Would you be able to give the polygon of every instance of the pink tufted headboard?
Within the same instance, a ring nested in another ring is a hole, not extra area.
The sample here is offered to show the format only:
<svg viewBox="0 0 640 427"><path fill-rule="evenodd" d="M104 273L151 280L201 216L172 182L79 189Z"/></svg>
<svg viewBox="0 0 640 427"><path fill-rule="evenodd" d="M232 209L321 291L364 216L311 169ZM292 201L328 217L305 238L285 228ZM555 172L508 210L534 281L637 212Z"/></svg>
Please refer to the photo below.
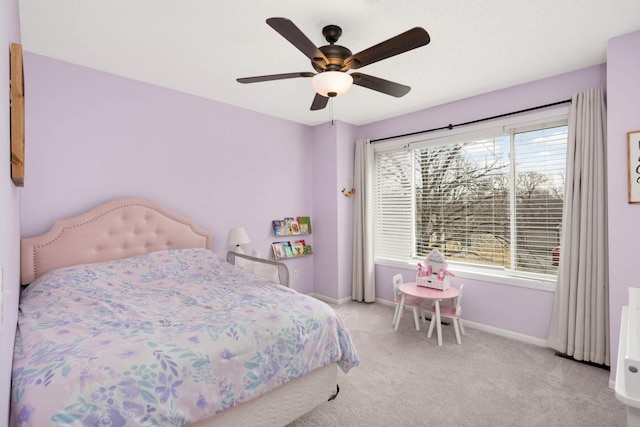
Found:
<svg viewBox="0 0 640 427"><path fill-rule="evenodd" d="M21 283L28 284L49 270L73 265L111 260L167 249L188 248L203 248L212 249L212 233L199 227L193 220L177 214L151 201L138 198L125 198L111 201L101 205L83 214L70 218L56 221L48 232L43 235L21 239Z"/></svg>

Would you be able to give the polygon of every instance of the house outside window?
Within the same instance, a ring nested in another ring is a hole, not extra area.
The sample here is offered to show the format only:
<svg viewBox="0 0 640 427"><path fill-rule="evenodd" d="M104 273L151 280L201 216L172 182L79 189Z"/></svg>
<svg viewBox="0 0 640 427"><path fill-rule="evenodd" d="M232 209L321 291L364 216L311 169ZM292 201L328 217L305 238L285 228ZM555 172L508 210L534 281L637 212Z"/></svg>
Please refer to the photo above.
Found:
<svg viewBox="0 0 640 427"><path fill-rule="evenodd" d="M374 248L376 263L395 265L417 264L435 247L444 254L453 270L469 277L475 274L502 283L554 289L557 273L565 180L567 137L567 111L554 109L486 125L480 128L441 133L428 138L388 142L375 146L374 187Z"/></svg>

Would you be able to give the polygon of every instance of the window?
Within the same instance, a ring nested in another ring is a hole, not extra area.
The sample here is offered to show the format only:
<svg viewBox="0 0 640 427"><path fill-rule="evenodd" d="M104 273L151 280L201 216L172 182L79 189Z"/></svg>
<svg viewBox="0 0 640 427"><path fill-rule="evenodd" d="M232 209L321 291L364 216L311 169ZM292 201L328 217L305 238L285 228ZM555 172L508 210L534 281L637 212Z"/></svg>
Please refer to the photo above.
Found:
<svg viewBox="0 0 640 427"><path fill-rule="evenodd" d="M557 258L554 263L554 250L558 251L562 219L567 139L566 115L532 123L510 123L502 126L418 141L388 143L375 147L374 188L374 235L376 261L412 263L424 258L433 248L438 248L452 265L488 274L524 277L553 282L557 274Z"/></svg>

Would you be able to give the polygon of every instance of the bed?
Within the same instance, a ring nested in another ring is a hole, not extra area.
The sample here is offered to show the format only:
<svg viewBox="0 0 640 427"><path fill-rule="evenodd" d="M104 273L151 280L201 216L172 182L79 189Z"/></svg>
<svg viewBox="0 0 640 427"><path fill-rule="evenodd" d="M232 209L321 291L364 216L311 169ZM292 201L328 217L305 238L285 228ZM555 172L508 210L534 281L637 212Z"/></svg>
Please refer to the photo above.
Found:
<svg viewBox="0 0 640 427"><path fill-rule="evenodd" d="M146 199L116 199L81 215L56 222L46 234L21 240L21 276L26 288L22 291L13 363L10 422L16 426L65 425L175 425L180 426L257 425L284 425L336 395L338 367L346 373L360 361L343 321L329 305L247 271L246 264L260 260L243 257L244 270L211 252L213 236L194 222ZM266 265L283 270L283 265L269 260ZM289 279L280 275L281 283Z"/></svg>

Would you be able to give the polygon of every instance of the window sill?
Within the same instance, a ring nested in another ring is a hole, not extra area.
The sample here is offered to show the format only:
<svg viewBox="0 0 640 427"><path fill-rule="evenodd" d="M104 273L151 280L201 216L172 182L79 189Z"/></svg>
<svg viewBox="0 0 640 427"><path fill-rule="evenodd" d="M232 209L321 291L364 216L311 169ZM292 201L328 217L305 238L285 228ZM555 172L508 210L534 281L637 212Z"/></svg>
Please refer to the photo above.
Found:
<svg viewBox="0 0 640 427"><path fill-rule="evenodd" d="M555 292L557 284L555 281L548 281L540 279L521 277L510 275L503 271L496 270L490 272L486 270L472 267L462 267L458 265L450 265L448 269L459 278L468 279L504 285L520 287L539 290L549 292ZM417 265L413 263L407 262L377 259L374 263L377 265L400 268L408 270L415 270L417 274Z"/></svg>

